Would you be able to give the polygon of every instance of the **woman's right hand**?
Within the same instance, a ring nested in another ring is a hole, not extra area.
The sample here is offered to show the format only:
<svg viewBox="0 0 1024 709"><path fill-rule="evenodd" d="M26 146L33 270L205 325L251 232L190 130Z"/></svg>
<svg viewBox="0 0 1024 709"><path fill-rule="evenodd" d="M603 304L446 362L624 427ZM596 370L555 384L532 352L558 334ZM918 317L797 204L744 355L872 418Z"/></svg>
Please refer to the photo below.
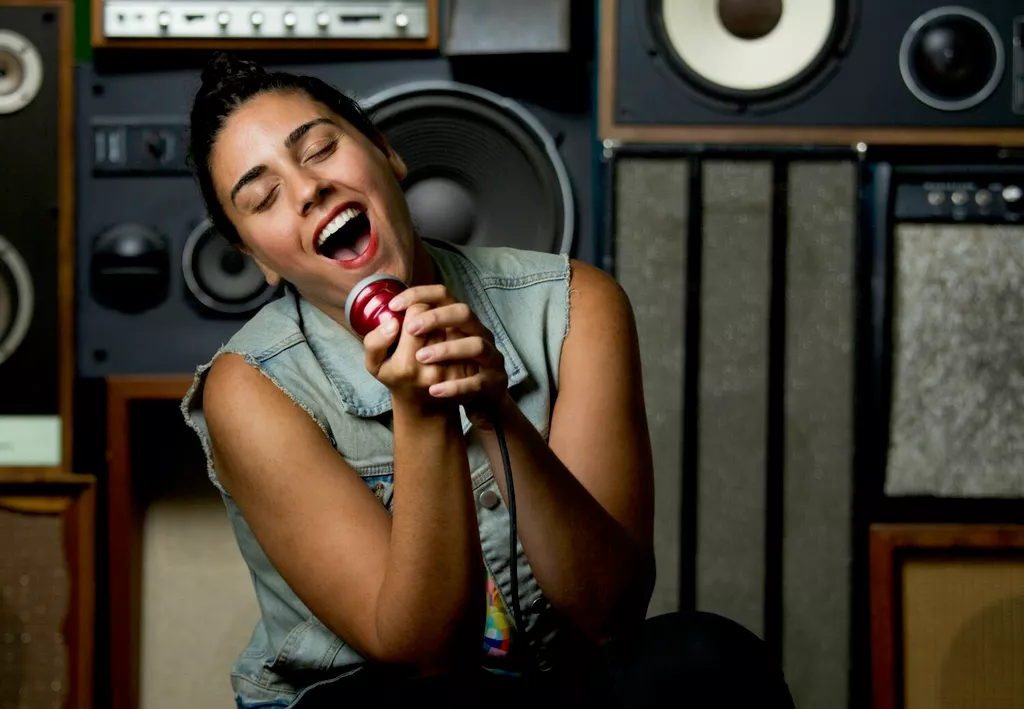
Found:
<svg viewBox="0 0 1024 709"><path fill-rule="evenodd" d="M398 320L390 320L369 333L364 337L365 366L370 373L389 388L393 397L402 403L414 406L426 412L437 412L453 408L453 404L434 397L429 393L430 386L451 379L464 377L465 373L451 370L462 365L440 364L423 364L416 359L415 353L424 346L444 341L446 337L444 332L429 332L424 336L413 335L403 328L398 328ZM406 322L428 310L430 306L423 304L415 304L407 309L405 316ZM397 338L398 344L393 354L389 356L388 351Z"/></svg>

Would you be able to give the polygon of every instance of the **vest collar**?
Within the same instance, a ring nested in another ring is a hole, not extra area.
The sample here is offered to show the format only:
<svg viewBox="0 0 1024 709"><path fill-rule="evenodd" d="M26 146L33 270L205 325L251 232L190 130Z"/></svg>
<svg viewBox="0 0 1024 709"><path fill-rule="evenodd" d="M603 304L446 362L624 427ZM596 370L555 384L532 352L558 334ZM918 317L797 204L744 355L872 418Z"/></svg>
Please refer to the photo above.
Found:
<svg viewBox="0 0 1024 709"><path fill-rule="evenodd" d="M318 362L335 389L346 412L361 417L375 417L391 411L391 395L389 390L365 369L362 343L357 337L306 300L299 297L299 307L304 326L306 340ZM444 284L456 299L469 305L480 321L493 335L497 348L503 354L509 389L521 383L528 377L526 368L485 291L476 268L457 247L439 242L428 242L424 243L435 264L440 282Z"/></svg>

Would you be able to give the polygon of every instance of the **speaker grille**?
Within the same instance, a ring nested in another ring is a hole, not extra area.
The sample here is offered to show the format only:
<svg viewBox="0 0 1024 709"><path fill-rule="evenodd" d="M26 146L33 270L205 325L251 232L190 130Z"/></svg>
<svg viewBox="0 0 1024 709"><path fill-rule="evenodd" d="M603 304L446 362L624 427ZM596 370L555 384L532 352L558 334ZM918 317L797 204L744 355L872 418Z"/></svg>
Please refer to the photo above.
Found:
<svg viewBox="0 0 1024 709"><path fill-rule="evenodd" d="M528 112L513 102L480 89L448 83L411 84L368 100L375 122L410 169L403 183L416 227L424 237L457 243L484 246L512 246L539 251L570 252L574 228L574 204L567 174L552 138Z"/></svg>
<svg viewBox="0 0 1024 709"><path fill-rule="evenodd" d="M0 558L0 707L54 709L62 709L69 688L68 657L62 627L70 599L70 581L63 557L63 536L60 516L24 514L0 509L0 534L4 551Z"/></svg>
<svg viewBox="0 0 1024 709"><path fill-rule="evenodd" d="M617 168L616 264L618 280L631 299L637 324L644 377L644 392L653 451L656 483L654 541L658 574L649 612L656 615L677 609L679 593L681 495L684 340L684 312L687 265L687 236L689 163L677 160L624 159Z"/></svg>
<svg viewBox="0 0 1024 709"><path fill-rule="evenodd" d="M741 153L713 157L659 152L657 159L638 149L614 157L615 273L632 301L640 339L648 422L655 454L655 542L659 572L650 614L692 607L725 615L749 627L779 653L797 706L849 706L850 679L853 496L852 443L854 257L857 186L854 164L840 160L748 159Z"/></svg>
<svg viewBox="0 0 1024 709"><path fill-rule="evenodd" d="M1019 471L1024 452L1024 360L1019 356L1024 350L1024 228L1008 227L917 225L905 224L896 228L894 239L895 266L893 304L892 403L886 493L892 495L918 494L957 497L1024 497L1024 478Z"/></svg>

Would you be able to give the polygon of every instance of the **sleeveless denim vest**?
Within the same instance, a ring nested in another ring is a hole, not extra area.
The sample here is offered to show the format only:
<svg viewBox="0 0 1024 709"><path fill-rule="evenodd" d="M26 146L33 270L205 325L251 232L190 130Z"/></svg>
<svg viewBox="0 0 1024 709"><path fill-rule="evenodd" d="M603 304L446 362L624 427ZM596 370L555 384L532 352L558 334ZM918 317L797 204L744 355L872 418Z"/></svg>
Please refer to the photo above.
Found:
<svg viewBox="0 0 1024 709"><path fill-rule="evenodd" d="M222 352L238 353L278 386L312 417L338 452L391 512L393 489L393 444L390 391L365 370L362 342L314 306L291 292L263 307L208 363L198 367L192 387L180 405L187 424L196 431L206 454L209 477L222 495L240 551L249 568L261 615L248 644L235 661L230 673L239 708L300 706L304 690L357 672L365 660L317 619L274 569L230 495L218 482L202 408L202 394L207 370ZM567 256L500 248L457 247L430 241L425 244L437 267L439 279L459 301L465 302L491 332L505 360L510 396L546 440L558 381L559 359L568 324L570 266ZM462 417L485 564L510 610L512 566L509 557L509 516L493 476L505 474L501 468L494 472L463 411ZM566 643L570 634L543 596L520 544L515 562L521 610L527 627L527 654L542 672L560 665L559 639Z"/></svg>

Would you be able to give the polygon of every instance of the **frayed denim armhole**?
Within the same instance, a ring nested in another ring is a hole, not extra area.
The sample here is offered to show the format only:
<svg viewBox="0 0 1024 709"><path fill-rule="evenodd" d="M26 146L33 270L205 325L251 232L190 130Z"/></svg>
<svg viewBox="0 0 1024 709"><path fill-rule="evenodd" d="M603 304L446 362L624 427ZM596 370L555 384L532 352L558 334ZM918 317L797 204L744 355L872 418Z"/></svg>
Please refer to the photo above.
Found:
<svg viewBox="0 0 1024 709"><path fill-rule="evenodd" d="M334 438L326 424L321 420L309 406L299 400L270 373L264 368L259 360L244 352L224 347L219 350L209 362L198 367L194 375L192 384L180 404L180 410L187 426L197 434L206 459L207 474L211 482L222 495L231 496L220 482L213 462L212 445L201 402L208 372L218 357L224 354L235 354L240 356L251 366L271 382L314 421L330 442L333 448L335 444Z"/></svg>
<svg viewBox="0 0 1024 709"><path fill-rule="evenodd" d="M571 325L570 321L572 288L572 268L569 254L563 253L562 257L564 265L562 279L564 283L561 292L562 301L560 306L562 321L562 330L558 348L558 357L553 359L552 373L553 379L553 385L556 393L559 387L559 375L561 356Z"/></svg>

